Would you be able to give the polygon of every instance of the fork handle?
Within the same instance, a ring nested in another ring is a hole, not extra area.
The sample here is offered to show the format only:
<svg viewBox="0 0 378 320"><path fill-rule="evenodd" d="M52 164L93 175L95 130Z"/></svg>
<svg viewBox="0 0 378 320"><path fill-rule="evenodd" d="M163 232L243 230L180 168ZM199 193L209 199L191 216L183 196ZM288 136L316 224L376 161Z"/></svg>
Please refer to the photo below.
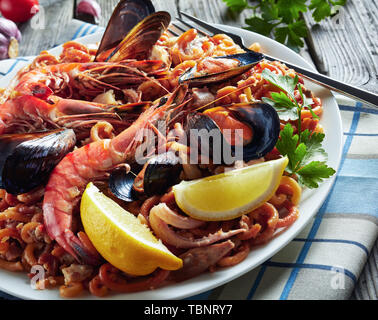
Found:
<svg viewBox="0 0 378 320"><path fill-rule="evenodd" d="M378 107L378 95L358 88L354 86L338 81L329 77L313 71L294 65L282 60L265 55L265 58L272 61L276 60L280 61L290 68L293 69L302 76L307 79L317 84L344 95L372 106L376 108Z"/></svg>

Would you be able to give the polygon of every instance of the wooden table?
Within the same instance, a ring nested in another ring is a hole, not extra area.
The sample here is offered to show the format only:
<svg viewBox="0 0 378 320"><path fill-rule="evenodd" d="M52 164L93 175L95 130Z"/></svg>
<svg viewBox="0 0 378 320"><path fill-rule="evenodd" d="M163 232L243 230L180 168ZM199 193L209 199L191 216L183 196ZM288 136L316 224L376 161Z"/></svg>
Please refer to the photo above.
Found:
<svg viewBox="0 0 378 320"><path fill-rule="evenodd" d="M310 14L304 15L309 31L305 49L301 50L301 55L308 61L314 64L318 71L334 78L374 92L378 92L378 6L376 1L366 0L349 0L337 19L330 19L320 24L314 22ZM44 29L34 29L30 21L20 27L23 37L20 49L20 55L36 55L42 50L48 49L69 40L64 38L64 28L75 16L75 9L77 0L39 0L45 14ZM240 27L245 25L244 20L251 12L245 11L238 17L228 11L225 3L221 0L152 0L157 10L164 10L169 12L173 18L179 15L180 10L196 16L208 22L219 23ZM372 297L364 293L367 279L371 279L377 274L378 244L376 243L368 263L362 273L358 284L352 298L361 298L368 299ZM102 9L102 17L99 22L99 26L105 26L118 0L98 0Z"/></svg>

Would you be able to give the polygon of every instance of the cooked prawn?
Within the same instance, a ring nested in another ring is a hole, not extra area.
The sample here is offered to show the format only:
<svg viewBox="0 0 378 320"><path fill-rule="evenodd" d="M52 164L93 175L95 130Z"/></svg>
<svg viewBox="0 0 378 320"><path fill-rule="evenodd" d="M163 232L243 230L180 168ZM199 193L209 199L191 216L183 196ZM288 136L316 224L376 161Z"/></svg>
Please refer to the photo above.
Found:
<svg viewBox="0 0 378 320"><path fill-rule="evenodd" d="M158 71L162 66L162 61L140 61L129 60L117 63L108 63L104 62L98 63L64 63L37 68L28 72L21 74L13 91L23 95L33 95L45 99L53 94L65 97L71 97L75 94L87 98L93 98L102 93L107 89L111 89L120 91L131 84L139 84L149 79L147 75Z"/></svg>
<svg viewBox="0 0 378 320"><path fill-rule="evenodd" d="M114 125L124 128L128 126L133 119L133 115L138 116L148 104L147 102L133 103L122 105L109 105L81 100L65 99L54 96L53 101L47 102L34 96L28 95L23 95L7 101L0 107L0 134L6 133L29 132L54 128L64 127L89 131L91 126L100 120L105 120ZM127 114L127 119L121 119L120 114Z"/></svg>
<svg viewBox="0 0 378 320"><path fill-rule="evenodd" d="M76 206L79 202L82 194L88 182L96 178L103 176L105 172L110 170L123 162L131 161L135 155L136 149L141 143L138 138L145 128L154 124L157 120L166 118L167 114L171 107L172 101L176 101L178 95L180 95L180 90L176 90L163 106L156 105L149 108L129 127L112 139L106 139L93 142L75 150L66 156L55 168L51 174L45 190L43 205L44 222L48 233L51 238L55 240L68 252L78 260L90 264L96 264L98 261L75 235L71 229L73 212Z"/></svg>

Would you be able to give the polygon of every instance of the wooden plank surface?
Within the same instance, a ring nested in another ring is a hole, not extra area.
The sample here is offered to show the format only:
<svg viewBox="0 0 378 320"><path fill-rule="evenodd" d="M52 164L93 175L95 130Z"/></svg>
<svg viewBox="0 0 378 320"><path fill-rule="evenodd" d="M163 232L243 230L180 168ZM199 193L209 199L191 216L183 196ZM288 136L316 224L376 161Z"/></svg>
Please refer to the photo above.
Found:
<svg viewBox="0 0 378 320"><path fill-rule="evenodd" d="M98 24L101 26L106 26L111 15L113 11L113 10L119 1L120 0L97 0L101 7L102 11L102 17ZM177 9L176 0L151 0L156 10L157 11L161 11L160 10L169 12L173 18L177 13Z"/></svg>
<svg viewBox="0 0 378 320"><path fill-rule="evenodd" d="M328 75L334 78L362 88L369 91L378 92L378 1L364 0L349 0L346 6L342 8L339 14L334 19L328 19L320 24L316 24L307 12L305 16L309 29L309 38L308 42L310 49L311 55L320 72Z"/></svg>
<svg viewBox="0 0 378 320"><path fill-rule="evenodd" d="M20 45L20 56L37 55L41 50L45 50L61 44L61 35L64 30L64 27L72 20L74 8L74 0L59 0L55 1L51 0L46 0L42 2L42 11L35 17L38 19L33 19L20 26L20 30L22 34L22 41Z"/></svg>

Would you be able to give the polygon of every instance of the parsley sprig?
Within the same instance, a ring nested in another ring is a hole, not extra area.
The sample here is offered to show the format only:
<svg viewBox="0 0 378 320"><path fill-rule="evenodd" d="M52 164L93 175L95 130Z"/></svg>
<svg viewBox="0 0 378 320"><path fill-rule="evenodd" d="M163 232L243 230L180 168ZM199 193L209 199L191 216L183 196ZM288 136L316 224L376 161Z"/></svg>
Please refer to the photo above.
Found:
<svg viewBox="0 0 378 320"><path fill-rule="evenodd" d="M285 170L291 175L297 175L299 183L310 188L317 188L323 180L332 176L336 171L332 168L327 166L326 162L327 158L327 154L322 147L322 142L325 135L321 133L316 133L310 134L310 131L306 129L300 134L293 134L293 128L289 122L280 133L280 138L275 146L282 155L287 155L289 160L288 166ZM298 144L300 135L302 139L302 142Z"/></svg>
<svg viewBox="0 0 378 320"><path fill-rule="evenodd" d="M324 179L328 178L334 174L335 170L327 166L327 154L322 145L325 136L323 133L311 132L307 129L303 131L301 129L301 113L304 107L307 107L315 118L319 117L311 110L312 99L307 98L303 93L302 85L298 83L298 76L293 77L286 75L282 75L276 74L265 68L262 73L262 77L280 90L279 92L271 92L271 98L263 98L263 101L272 105L277 111L281 120L286 121L297 121L298 134L294 134L294 127L288 122L280 133L280 137L276 145L277 150L283 155L288 156L289 162L286 171L291 175L297 175L299 183L310 188L317 188ZM295 98L295 90L298 90L301 97L302 103L299 103Z"/></svg>
<svg viewBox="0 0 378 320"><path fill-rule="evenodd" d="M296 74L294 78L287 75L276 74L268 69L264 69L262 73L263 78L281 90L280 92L272 92L271 95L272 99L264 97L263 101L270 104L275 107L281 120L285 121L294 120L301 120L301 112L304 107L308 108L314 118L319 119L319 118L313 111L311 107L313 100L306 97L303 93L302 85L298 83L299 79ZM302 104L299 103L295 97L295 91L297 87L302 100ZM301 121L298 121L298 131L301 132ZM299 136L299 141L302 139Z"/></svg>
<svg viewBox="0 0 378 320"><path fill-rule="evenodd" d="M257 1L239 0L223 0L233 12L239 13L245 9L252 9L252 16L244 20L247 25L246 29L268 36L272 36L278 41L288 46L297 51L299 48L304 46L303 38L307 37L307 28L302 16L304 12L310 11L315 21L319 22L336 14L341 6L345 5L347 0L261 0Z"/></svg>

